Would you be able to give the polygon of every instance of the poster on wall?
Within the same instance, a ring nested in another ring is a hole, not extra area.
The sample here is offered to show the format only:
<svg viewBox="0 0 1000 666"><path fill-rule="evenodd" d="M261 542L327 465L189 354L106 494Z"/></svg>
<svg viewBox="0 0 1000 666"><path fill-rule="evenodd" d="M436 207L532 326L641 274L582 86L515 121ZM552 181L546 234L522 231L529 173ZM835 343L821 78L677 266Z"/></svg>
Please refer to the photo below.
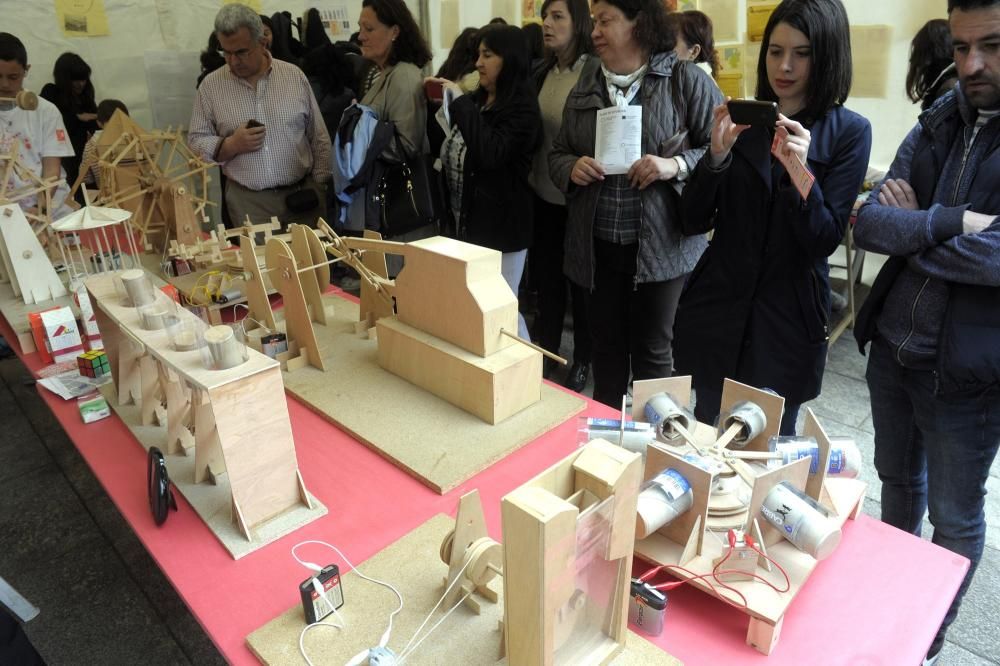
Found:
<svg viewBox="0 0 1000 666"><path fill-rule="evenodd" d="M854 25L850 27L853 68L852 84L850 97L881 98L887 97L888 65L891 57L890 48L892 41L892 28L888 25Z"/></svg>
<svg viewBox="0 0 1000 666"><path fill-rule="evenodd" d="M522 22L526 22L533 18L541 19L541 7L544 1L540 0L522 0Z"/></svg>
<svg viewBox="0 0 1000 666"><path fill-rule="evenodd" d="M779 3L774 2L760 4L748 5L747 10L747 36L749 41L754 42L758 42L762 41L767 23L772 13L777 7Z"/></svg>
<svg viewBox="0 0 1000 666"><path fill-rule="evenodd" d="M739 7L737 0L700 0L700 10L710 18L713 24L714 39L717 43L734 42L740 41L738 25Z"/></svg>
<svg viewBox="0 0 1000 666"><path fill-rule="evenodd" d="M263 14L262 5L261 0L222 0L223 5L236 3L243 4L249 7L259 14Z"/></svg>
<svg viewBox="0 0 1000 666"><path fill-rule="evenodd" d="M56 15L60 27L65 37L89 37L110 35L103 0L55 0Z"/></svg>
<svg viewBox="0 0 1000 666"><path fill-rule="evenodd" d="M347 5L340 2L321 2L313 1L309 6L317 9L322 23L331 41L347 41L352 33L357 29L354 24Z"/></svg>
<svg viewBox="0 0 1000 666"><path fill-rule="evenodd" d="M450 49L459 33L459 8L457 0L442 0L440 4L439 31L439 48L446 49Z"/></svg>
<svg viewBox="0 0 1000 666"><path fill-rule="evenodd" d="M735 45L721 45L717 47L720 68L716 80L724 96L728 96L737 99L744 97L744 48L742 44Z"/></svg>

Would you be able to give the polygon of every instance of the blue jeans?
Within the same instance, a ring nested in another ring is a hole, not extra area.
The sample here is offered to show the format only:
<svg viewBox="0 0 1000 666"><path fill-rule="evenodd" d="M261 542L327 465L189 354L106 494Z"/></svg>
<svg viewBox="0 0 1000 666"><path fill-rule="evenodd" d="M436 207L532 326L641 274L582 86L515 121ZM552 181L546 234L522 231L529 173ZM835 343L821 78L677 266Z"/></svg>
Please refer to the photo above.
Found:
<svg viewBox="0 0 1000 666"><path fill-rule="evenodd" d="M943 622L931 650L941 646L947 628L954 619L983 552L986 528L984 510L987 477L1000 443L1000 389L995 387L975 395L935 395L934 371L908 369L896 363L891 346L877 338L872 344L866 375L870 392L875 436L875 466L882 483L882 521L919 537L925 509L934 528L932 543L969 558L971 565Z"/></svg>

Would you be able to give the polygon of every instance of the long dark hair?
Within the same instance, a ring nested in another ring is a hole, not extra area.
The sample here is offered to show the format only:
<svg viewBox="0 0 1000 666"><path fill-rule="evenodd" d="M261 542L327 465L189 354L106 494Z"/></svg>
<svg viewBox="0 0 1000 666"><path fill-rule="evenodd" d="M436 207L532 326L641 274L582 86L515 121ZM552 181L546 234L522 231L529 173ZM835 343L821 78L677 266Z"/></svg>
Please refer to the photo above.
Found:
<svg viewBox="0 0 1000 666"><path fill-rule="evenodd" d="M812 122L824 115L835 106L844 103L849 95L852 79L852 59L848 18L842 2L838 0L783 0L771 15L765 29L757 69L758 78L756 96L758 100L779 101L768 79L766 63L772 31L780 23L785 23L804 34L810 41L810 68L806 94L805 116Z"/></svg>
<svg viewBox="0 0 1000 666"><path fill-rule="evenodd" d="M944 19L934 19L927 22L916 34L911 42L908 70L905 83L907 95L914 103L922 100L943 70L953 63L953 45L948 21Z"/></svg>
<svg viewBox="0 0 1000 666"><path fill-rule="evenodd" d="M676 38L668 23L666 6L663 0L595 0L594 4L600 1L620 9L629 21L637 21L633 31L633 38L643 50L651 55L656 53L673 51L676 42Z"/></svg>
<svg viewBox="0 0 1000 666"><path fill-rule="evenodd" d="M388 64L394 65L399 62L408 62L422 68L428 62L432 60L432 55L426 42L410 11L403 0L363 0L362 7L370 7L375 13L380 23L390 27L399 26L399 35L393 44L388 59Z"/></svg>
<svg viewBox="0 0 1000 666"><path fill-rule="evenodd" d="M573 56L571 62L575 62L583 53L593 53L593 48L591 34L593 30L593 23L588 0L562 0L566 5L571 18L573 35L571 45L573 49ZM541 15L544 21L547 16L551 4L558 0L544 0L541 9ZM554 65L556 60L556 53L549 53L550 64Z"/></svg>
<svg viewBox="0 0 1000 666"><path fill-rule="evenodd" d="M705 62L709 64L712 76L716 77L720 68L719 57L714 43L713 26L710 18L702 12L697 10L687 10L687 11L669 14L670 21L674 25L675 35L681 37L688 46L700 45L700 52L694 61L698 63Z"/></svg>
<svg viewBox="0 0 1000 666"><path fill-rule="evenodd" d="M449 54L437 73L437 77L455 81L476 69L478 38L478 28L466 27L455 39Z"/></svg>
<svg viewBox="0 0 1000 666"><path fill-rule="evenodd" d="M536 100L535 94L531 91L529 78L531 67L529 59L527 42L522 30L515 26L500 24L489 24L479 31L479 44L483 45L502 59L502 66L496 84L496 93L493 108L499 108L518 96L525 95L532 100ZM485 105L488 93L481 87L472 94L479 106Z"/></svg>
<svg viewBox="0 0 1000 666"><path fill-rule="evenodd" d="M78 54L67 52L60 55L55 62L53 72L54 83L57 88L60 102L57 106L79 112L96 108L94 87L90 79L91 73L91 68ZM82 81L87 81L84 89L78 96L74 94L72 85L74 81Z"/></svg>

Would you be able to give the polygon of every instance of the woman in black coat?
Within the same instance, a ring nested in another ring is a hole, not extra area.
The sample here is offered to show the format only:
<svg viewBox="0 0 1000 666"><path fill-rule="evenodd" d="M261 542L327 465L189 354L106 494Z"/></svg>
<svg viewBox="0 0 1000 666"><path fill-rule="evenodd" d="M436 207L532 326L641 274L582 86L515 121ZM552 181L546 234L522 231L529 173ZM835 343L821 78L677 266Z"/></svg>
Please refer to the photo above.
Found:
<svg viewBox="0 0 1000 666"><path fill-rule="evenodd" d="M776 127L734 125L725 104L716 107L711 147L696 167L682 195L682 228L687 235L716 230L710 245L691 274L680 301L675 327L674 354L678 374L692 374L698 420L710 423L718 416L724 377L777 392L786 399L780 434L793 434L799 405L819 395L827 348L830 301L828 257L839 246L867 167L871 144L871 127L866 119L842 107L850 89L852 68L847 17L840 0L785 0L775 10L766 27L758 65L758 99L777 102L779 114ZM780 135L774 148L788 159L804 161L816 180L804 199L792 183L781 161L771 152L776 134Z"/></svg>
<svg viewBox="0 0 1000 666"><path fill-rule="evenodd" d="M529 77L530 69L527 41L518 27L495 24L481 30L477 66L480 76L480 88L464 96L455 82L439 79L443 88L458 96L447 108L451 127L442 147L441 154L450 210L454 218L456 235L460 240L501 251L503 275L514 294L518 293L526 255L533 236L533 200L528 178L532 157L541 137L541 121L537 98ZM519 316L519 336L529 338L523 318Z"/></svg>

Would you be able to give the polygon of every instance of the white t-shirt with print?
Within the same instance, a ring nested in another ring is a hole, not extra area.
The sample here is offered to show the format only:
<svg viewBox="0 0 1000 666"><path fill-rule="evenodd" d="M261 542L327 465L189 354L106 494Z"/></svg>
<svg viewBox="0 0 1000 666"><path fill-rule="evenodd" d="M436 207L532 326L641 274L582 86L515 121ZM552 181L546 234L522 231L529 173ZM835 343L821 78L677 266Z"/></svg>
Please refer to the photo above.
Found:
<svg viewBox="0 0 1000 666"><path fill-rule="evenodd" d="M40 177L42 173L42 158L47 157L57 157L74 156L74 151L60 113L56 106L42 98L38 98L38 108L32 112L15 106L11 108L0 107L0 150L5 154L9 153L14 142L20 140L19 158L27 168ZM60 175L63 180L53 196L53 219L57 219L73 210L63 205L70 186L65 183L66 171L61 168ZM33 184L29 181L25 181L12 173L7 190L11 194L21 187ZM37 205L37 196L33 195L19 201L20 206L26 210Z"/></svg>

